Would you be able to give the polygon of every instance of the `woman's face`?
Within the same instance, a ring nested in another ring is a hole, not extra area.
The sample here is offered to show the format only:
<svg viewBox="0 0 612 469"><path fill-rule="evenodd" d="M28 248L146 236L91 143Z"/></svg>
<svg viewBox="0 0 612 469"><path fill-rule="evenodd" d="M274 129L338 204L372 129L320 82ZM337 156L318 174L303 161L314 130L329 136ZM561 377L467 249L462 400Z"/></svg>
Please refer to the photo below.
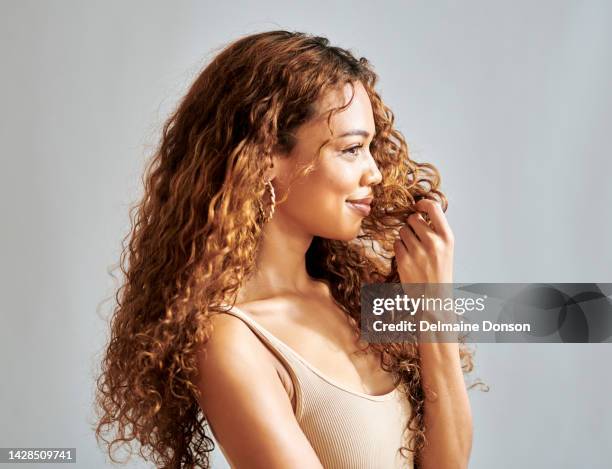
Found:
<svg viewBox="0 0 612 469"><path fill-rule="evenodd" d="M369 147L375 133L375 126L371 104L367 93L361 82L355 82L355 97L349 107L333 116L330 122L333 137L328 128L326 110L345 104L351 97L351 88L348 83L341 94L339 90L329 93L318 102L316 117L299 127L296 133L297 142L289 157L274 158L273 184L278 198L285 197L286 188L290 184L288 199L275 207L274 222L282 224L284 228L303 232L307 235L347 241L355 238L359 233L361 222L368 212L369 200L364 200L365 204L356 204L348 201L372 198L372 186L381 182L382 176L370 152ZM332 139L321 149L321 155L313 171L292 183L288 180L295 169L313 161L321 144L328 139Z"/></svg>

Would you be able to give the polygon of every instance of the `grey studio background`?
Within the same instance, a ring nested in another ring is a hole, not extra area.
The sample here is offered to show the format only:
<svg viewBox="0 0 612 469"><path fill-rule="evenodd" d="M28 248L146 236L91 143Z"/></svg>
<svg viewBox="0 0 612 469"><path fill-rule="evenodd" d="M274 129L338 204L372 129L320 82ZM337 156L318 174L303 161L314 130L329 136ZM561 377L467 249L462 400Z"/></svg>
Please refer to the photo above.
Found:
<svg viewBox="0 0 612 469"><path fill-rule="evenodd" d="M2 314L0 333L0 447L77 447L77 467L94 468L110 467L90 428L94 370L108 330L96 311L108 314L115 285L107 270L118 261L120 242L129 229L128 206L140 196L140 172L155 146L164 119L217 48L242 35L270 29L291 29L319 34L370 59L381 78L379 90L396 115L397 125L408 141L414 160L432 162L442 171L442 188L450 201L447 215L456 237L455 282L612 282L612 252L610 126L612 119L612 3L603 1L433 2L280 2L0 1L1 93ZM470 468L610 468L609 444L612 439L610 344L478 344L475 374L490 385L490 392L470 391L475 431ZM135 458L126 467L153 467ZM217 452L213 468L228 467Z"/></svg>

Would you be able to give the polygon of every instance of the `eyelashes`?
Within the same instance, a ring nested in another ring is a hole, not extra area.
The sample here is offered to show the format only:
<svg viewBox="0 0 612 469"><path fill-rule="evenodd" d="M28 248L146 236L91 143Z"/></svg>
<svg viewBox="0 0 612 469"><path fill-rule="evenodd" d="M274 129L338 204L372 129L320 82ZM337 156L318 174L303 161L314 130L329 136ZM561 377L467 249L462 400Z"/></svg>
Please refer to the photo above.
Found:
<svg viewBox="0 0 612 469"><path fill-rule="evenodd" d="M341 151L341 154L349 156L351 159L355 159L359 154L364 147L365 146L362 142L362 144L355 145L351 147ZM372 141L369 146L370 150L375 145L374 141ZM358 150L360 151L355 151Z"/></svg>
<svg viewBox="0 0 612 469"><path fill-rule="evenodd" d="M342 151L342 154L345 154L350 156L355 157L359 154L353 151L356 150L363 148L363 144L359 144L349 148Z"/></svg>

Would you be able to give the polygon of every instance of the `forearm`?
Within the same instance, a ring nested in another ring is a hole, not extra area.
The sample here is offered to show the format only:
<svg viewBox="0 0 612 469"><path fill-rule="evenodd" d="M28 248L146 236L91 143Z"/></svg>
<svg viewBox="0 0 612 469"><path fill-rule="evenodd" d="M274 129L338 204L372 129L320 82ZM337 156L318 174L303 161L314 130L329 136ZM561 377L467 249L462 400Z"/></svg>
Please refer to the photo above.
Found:
<svg viewBox="0 0 612 469"><path fill-rule="evenodd" d="M457 343L419 343L419 350L421 366L422 382L425 393L424 418L426 429L426 444L420 455L420 469L436 469L467 468L472 442L472 419L470 406L461 368L459 352L459 347ZM432 389L436 394L435 400L431 393Z"/></svg>

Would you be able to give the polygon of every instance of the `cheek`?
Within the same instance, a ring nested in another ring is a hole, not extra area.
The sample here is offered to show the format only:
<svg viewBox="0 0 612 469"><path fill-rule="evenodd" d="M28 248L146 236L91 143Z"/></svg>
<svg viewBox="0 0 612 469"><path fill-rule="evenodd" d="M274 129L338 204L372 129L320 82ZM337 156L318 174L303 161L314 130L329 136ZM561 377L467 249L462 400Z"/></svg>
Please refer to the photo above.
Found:
<svg viewBox="0 0 612 469"><path fill-rule="evenodd" d="M355 193L358 188L359 180L359 174L356 173L356 167L347 162L330 159L327 161L323 162L319 168L306 176L299 184L295 184L290 191L295 193L297 199L315 206L318 204L320 209L327 207L337 207L339 203L343 203L346 198Z"/></svg>
<svg viewBox="0 0 612 469"><path fill-rule="evenodd" d="M325 178L314 177L304 181L304 183L297 186L292 187L290 194L291 204L293 211L299 210L307 213L309 217L320 218L326 217L338 211L339 207L343 202L343 196L345 192L342 186L336 181Z"/></svg>
<svg viewBox="0 0 612 469"><path fill-rule="evenodd" d="M319 174L314 176L310 184L311 191L309 204L310 208L309 213L316 229L323 230L320 234L327 238L350 239L355 235L354 231L360 226L360 219L346 203L346 199L355 194L359 189L359 174L355 174L355 166L338 164Z"/></svg>
<svg viewBox="0 0 612 469"><path fill-rule="evenodd" d="M326 238L343 239L352 239L356 234L359 228L361 220L345 203L346 199L358 192L360 174L356 165L346 161L331 160L328 164L323 165L309 174L301 181L292 185L289 197L283 211L303 225L305 229L312 233Z"/></svg>
<svg viewBox="0 0 612 469"><path fill-rule="evenodd" d="M314 210L318 211L320 217L337 217L340 211L344 209L345 201L351 194L355 193L357 185L347 172L338 171L334 173L327 172L313 178L309 184L308 199Z"/></svg>
<svg viewBox="0 0 612 469"><path fill-rule="evenodd" d="M318 176L317 180L317 184L329 193L334 193L346 198L355 192L358 187L360 176L355 165L338 158L324 166Z"/></svg>

